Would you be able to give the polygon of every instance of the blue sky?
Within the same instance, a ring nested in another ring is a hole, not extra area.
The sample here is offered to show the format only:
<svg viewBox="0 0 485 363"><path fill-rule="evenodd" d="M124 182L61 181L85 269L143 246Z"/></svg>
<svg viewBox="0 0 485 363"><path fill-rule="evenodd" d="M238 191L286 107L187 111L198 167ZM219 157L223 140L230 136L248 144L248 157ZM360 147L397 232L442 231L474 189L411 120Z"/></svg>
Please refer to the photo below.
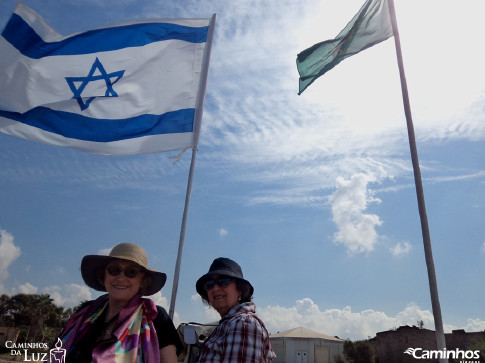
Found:
<svg viewBox="0 0 485 363"><path fill-rule="evenodd" d="M298 96L297 54L317 42L335 37L362 5L362 0L335 1L213 1L57 0L24 0L63 35L136 18L205 17L218 14L177 299L175 322L217 320L217 313L203 305L195 292L195 283L217 256L231 257L239 262L255 289L254 299L270 333L303 326L326 334L360 340L381 331L423 320L425 328L434 329L433 317L393 38L341 63ZM98 294L84 286L79 269L81 257L102 252L121 242L137 242L148 251L150 265L167 273L169 281L155 301L169 307L191 152L186 152L175 166L170 158L177 152L123 157L105 157L32 142L0 134L0 292L11 294L21 292L50 293L57 303L68 307ZM485 273L485 79L482 20L485 4L482 0L446 1L395 0L420 161L445 332L458 328L474 331L485 330L483 277ZM0 4L0 28L4 26L17 1L3 0Z"/></svg>

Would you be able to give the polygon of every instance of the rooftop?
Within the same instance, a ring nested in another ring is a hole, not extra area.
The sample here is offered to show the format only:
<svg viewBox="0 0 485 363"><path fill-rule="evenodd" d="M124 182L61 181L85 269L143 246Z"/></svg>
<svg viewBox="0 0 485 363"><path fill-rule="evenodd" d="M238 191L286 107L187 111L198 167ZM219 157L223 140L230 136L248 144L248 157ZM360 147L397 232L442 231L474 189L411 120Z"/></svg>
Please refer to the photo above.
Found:
<svg viewBox="0 0 485 363"><path fill-rule="evenodd" d="M299 327L275 334L271 334L270 338L282 338L286 337L291 338L304 338L323 339L337 341L343 341L336 337L329 336L303 327Z"/></svg>

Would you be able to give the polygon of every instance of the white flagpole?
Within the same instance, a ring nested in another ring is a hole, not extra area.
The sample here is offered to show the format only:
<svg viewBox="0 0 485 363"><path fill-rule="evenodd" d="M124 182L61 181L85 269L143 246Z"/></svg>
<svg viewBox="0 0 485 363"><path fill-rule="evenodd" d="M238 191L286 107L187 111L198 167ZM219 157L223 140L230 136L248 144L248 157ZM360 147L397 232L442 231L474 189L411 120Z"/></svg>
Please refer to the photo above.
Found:
<svg viewBox="0 0 485 363"><path fill-rule="evenodd" d="M398 64L400 75L403 101L408 131L408 135L416 189L421 225L426 263L427 267L433 314L434 318L437 348L439 350L444 350L446 347L441 311L439 300L436 276L432 252L428 222L427 217L420 169L414 130L410 106L409 98L402 57L399 34L397 24L394 4L394 0L388 0L389 9L396 49ZM447 359L440 359L440 362L447 362Z"/></svg>
<svg viewBox="0 0 485 363"><path fill-rule="evenodd" d="M207 36L206 40L207 44L204 50L201 74L200 86L198 92L194 120L194 140L192 150L192 157L189 172L184 210L183 214L179 244L174 276L169 314L170 318L173 319L180 272L181 262L185 237L186 227L192 187L193 177L200 133L204 103L205 99L211 50L212 46L215 24L216 14L213 14Z"/></svg>

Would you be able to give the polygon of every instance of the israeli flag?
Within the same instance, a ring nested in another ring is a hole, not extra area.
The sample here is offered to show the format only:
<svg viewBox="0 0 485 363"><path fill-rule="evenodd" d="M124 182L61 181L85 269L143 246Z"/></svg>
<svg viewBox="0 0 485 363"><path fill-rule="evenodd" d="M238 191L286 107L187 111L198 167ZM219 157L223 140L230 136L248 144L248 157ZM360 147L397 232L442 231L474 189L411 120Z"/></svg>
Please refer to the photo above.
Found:
<svg viewBox="0 0 485 363"><path fill-rule="evenodd" d="M215 15L212 19L162 19L134 21L65 36L59 34L45 22L43 18L23 3L19 3L0 37L0 131L18 137L104 155L123 155L158 152L196 146L203 104Z"/></svg>

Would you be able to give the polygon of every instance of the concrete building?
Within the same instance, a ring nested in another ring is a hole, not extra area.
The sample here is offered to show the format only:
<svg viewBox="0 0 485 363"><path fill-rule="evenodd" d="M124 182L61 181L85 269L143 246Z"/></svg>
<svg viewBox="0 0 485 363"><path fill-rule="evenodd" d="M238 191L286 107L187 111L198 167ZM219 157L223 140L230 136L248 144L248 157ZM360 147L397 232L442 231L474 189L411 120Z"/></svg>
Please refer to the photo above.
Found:
<svg viewBox="0 0 485 363"><path fill-rule="evenodd" d="M343 357L343 350L344 340L319 333L303 327L299 327L290 330L275 334L270 335L270 341L273 349L277 356L273 363L331 363L335 362L335 356Z"/></svg>

